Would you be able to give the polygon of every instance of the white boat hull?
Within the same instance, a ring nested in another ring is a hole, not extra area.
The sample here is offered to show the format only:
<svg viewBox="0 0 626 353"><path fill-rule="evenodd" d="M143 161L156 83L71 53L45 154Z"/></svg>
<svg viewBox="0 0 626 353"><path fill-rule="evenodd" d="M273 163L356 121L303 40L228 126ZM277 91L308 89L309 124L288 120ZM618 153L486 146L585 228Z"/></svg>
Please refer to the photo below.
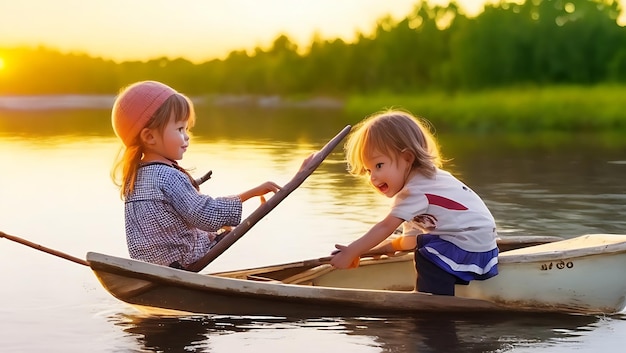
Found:
<svg viewBox="0 0 626 353"><path fill-rule="evenodd" d="M613 313L623 310L626 305L626 244L621 242L626 241L626 236L610 235L587 235L565 241L512 251L502 254L499 258L499 275L487 281L475 281L466 286L457 286L456 296L485 300L507 306L514 306L523 309L534 310L542 308L548 311L565 311L591 313Z"/></svg>
<svg viewBox="0 0 626 353"><path fill-rule="evenodd" d="M473 281L467 286L457 286L455 296L442 296L414 292L415 271L411 254L384 258L362 260L360 268L349 270L337 270L326 264L303 266L306 262L211 274L199 274L96 253L88 253L87 260L105 288L117 298L137 306L189 312L232 315L309 316L367 313L452 312L502 312L547 312L593 314L611 314L624 310L626 290L626 243L626 235L588 235L582 237L505 252L500 255L499 275L486 281Z"/></svg>

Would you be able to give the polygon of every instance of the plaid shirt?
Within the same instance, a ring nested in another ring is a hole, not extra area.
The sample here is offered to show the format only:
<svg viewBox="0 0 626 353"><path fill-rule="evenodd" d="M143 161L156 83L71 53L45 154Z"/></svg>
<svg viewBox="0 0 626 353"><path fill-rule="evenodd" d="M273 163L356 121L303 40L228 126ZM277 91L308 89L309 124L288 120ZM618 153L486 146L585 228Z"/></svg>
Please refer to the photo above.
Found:
<svg viewBox="0 0 626 353"><path fill-rule="evenodd" d="M223 226L235 226L241 221L242 203L238 196L220 197L214 198L200 193L195 189L187 175L171 166L159 163L145 165L139 168L133 193L125 200L125 226L128 249L131 258L166 266L176 261L185 267L201 258L212 246L208 233L215 232Z"/></svg>

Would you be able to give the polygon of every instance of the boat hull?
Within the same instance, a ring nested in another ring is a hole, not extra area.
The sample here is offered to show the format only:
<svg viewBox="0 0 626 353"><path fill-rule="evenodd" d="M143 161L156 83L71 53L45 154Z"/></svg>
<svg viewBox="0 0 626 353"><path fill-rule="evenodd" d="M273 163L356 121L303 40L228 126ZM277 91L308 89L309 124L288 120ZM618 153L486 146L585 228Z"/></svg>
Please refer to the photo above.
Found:
<svg viewBox="0 0 626 353"><path fill-rule="evenodd" d="M441 296L413 291L416 276L411 254L363 260L356 270L336 270L327 264L305 265L306 262L211 274L200 274L97 253L88 253L87 260L103 286L114 296L121 300L141 308L157 308L168 311L233 315L278 316L289 317L393 313L442 312L548 312L588 314L612 314L623 310L625 305L626 280L621 269L626 268L626 236L602 235L592 235L584 237L525 248L502 253L499 258L500 275L485 281L473 281L467 286L457 286L455 296Z"/></svg>

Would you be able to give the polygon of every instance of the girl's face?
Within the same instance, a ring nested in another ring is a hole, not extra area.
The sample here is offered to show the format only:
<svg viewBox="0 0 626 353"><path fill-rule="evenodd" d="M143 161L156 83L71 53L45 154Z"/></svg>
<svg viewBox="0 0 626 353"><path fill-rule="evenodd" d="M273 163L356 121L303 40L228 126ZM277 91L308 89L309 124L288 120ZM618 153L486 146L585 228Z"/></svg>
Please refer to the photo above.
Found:
<svg viewBox="0 0 626 353"><path fill-rule="evenodd" d="M162 132L156 131L154 133L154 143L150 148L153 153L170 160L181 160L189 144L188 121L175 121L175 118L172 114Z"/></svg>
<svg viewBox="0 0 626 353"><path fill-rule="evenodd" d="M404 186L411 170L412 161L409 153L402 153L394 160L389 156L374 150L373 152L365 156L363 161L366 170L369 176L369 183L380 193L390 198L396 195Z"/></svg>

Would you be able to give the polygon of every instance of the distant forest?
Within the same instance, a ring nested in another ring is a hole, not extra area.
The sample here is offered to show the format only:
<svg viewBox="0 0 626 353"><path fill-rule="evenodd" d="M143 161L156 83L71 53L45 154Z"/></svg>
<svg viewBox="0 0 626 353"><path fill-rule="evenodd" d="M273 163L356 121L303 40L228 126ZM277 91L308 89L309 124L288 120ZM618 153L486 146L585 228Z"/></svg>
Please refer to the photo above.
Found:
<svg viewBox="0 0 626 353"><path fill-rule="evenodd" d="M285 34L277 37L269 49L256 48L253 52L234 51L225 59L217 59L198 64L182 59L157 58L147 61L116 62L81 54L65 54L49 48L0 48L0 57L4 58L6 67L0 76L0 95L40 94L113 94L126 84L139 80L150 79L163 81L190 95L219 93L226 94L330 95L339 96L381 92L395 94L444 91L452 93L496 88L553 85L592 85L602 83L626 83L626 29L616 22L622 10L616 0L529 0L522 4L504 1L486 6L480 14L469 18L455 2L443 7L418 1L412 11L403 19L382 18L374 25L372 35L360 35L354 42L348 43L340 39L326 40L314 39L304 54Z"/></svg>

